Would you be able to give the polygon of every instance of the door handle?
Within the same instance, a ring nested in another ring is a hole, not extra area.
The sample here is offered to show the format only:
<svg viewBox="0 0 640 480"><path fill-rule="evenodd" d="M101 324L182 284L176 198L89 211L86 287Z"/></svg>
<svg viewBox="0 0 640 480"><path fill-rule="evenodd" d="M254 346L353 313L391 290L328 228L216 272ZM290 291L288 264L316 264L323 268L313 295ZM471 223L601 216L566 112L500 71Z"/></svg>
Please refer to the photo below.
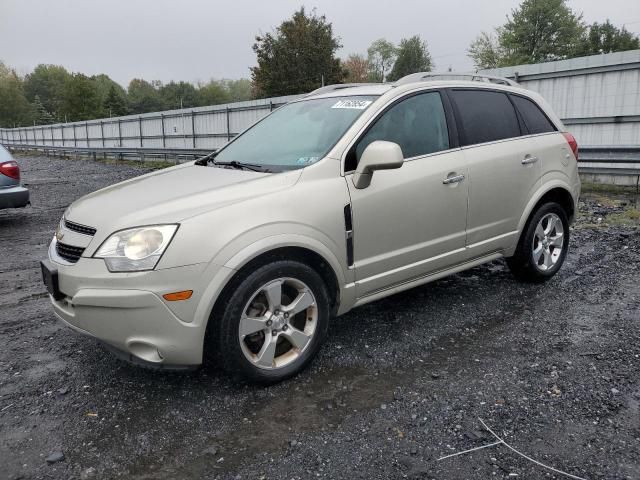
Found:
<svg viewBox="0 0 640 480"><path fill-rule="evenodd" d="M465 179L465 175L463 174L459 174L457 175L449 176L443 180L443 184L447 185L461 182Z"/></svg>
<svg viewBox="0 0 640 480"><path fill-rule="evenodd" d="M538 157L532 156L527 155L521 162L524 165L532 164L538 161L539 160Z"/></svg>

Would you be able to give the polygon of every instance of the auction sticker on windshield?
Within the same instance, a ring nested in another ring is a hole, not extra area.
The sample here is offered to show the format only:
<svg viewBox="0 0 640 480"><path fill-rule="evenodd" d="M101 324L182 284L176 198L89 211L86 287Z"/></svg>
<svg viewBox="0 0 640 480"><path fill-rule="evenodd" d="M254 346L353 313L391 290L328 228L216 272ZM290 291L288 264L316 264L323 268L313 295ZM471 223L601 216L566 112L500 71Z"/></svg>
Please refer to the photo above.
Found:
<svg viewBox="0 0 640 480"><path fill-rule="evenodd" d="M367 108L372 102L371 100L344 99L334 104L331 108L346 109L358 109L362 110Z"/></svg>

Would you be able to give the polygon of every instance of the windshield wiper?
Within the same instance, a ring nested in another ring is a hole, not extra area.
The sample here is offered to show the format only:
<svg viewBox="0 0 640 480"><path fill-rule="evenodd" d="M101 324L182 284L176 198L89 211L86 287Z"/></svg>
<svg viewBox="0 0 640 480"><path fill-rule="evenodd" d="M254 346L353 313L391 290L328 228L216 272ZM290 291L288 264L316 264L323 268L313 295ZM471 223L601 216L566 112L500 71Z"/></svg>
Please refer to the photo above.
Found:
<svg viewBox="0 0 640 480"><path fill-rule="evenodd" d="M214 151L202 157L195 161L195 165L203 166L207 166L211 160L212 162L216 155L217 155L218 151Z"/></svg>
<svg viewBox="0 0 640 480"><path fill-rule="evenodd" d="M211 163L215 166L231 167L231 168L261 172L268 172L270 171L261 165L241 162L235 161L235 160L227 162L222 162L211 160Z"/></svg>
<svg viewBox="0 0 640 480"><path fill-rule="evenodd" d="M265 172L270 173L271 171L263 166L258 164L247 163L235 161L235 160L227 162L219 162L215 161L215 156L219 152L215 151L197 160L194 164L201 166L206 166L211 165L215 166L228 167L259 172Z"/></svg>

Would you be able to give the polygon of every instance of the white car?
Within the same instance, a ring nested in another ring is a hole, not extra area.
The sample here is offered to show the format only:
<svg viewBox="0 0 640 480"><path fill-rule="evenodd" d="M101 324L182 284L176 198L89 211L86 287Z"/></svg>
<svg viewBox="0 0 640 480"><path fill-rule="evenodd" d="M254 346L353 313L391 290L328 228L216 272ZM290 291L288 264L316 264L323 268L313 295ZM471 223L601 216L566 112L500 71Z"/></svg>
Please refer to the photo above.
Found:
<svg viewBox="0 0 640 480"><path fill-rule="evenodd" d="M114 185L77 200L65 212L41 269L57 316L71 328L99 339L131 361L164 368L194 367L210 357L229 372L259 383L277 382L298 372L315 356L328 332L329 318L375 300L502 257L518 279L546 281L561 268L569 243L569 224L574 216L580 190L576 142L540 95L503 81L478 77L484 81L433 80L430 74L417 74L393 84L330 86L279 108L218 151L197 161L158 171Z"/></svg>

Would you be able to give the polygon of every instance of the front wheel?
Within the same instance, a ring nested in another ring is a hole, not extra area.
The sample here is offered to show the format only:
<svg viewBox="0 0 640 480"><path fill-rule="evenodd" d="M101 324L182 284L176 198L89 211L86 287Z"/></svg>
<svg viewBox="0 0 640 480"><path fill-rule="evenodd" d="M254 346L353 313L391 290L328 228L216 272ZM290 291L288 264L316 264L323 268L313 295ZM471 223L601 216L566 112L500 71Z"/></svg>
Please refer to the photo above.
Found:
<svg viewBox="0 0 640 480"><path fill-rule="evenodd" d="M528 222L518 244L514 256L507 259L507 263L514 276L519 279L532 282L543 282L549 279L559 271L565 259L569 244L569 221L565 211L558 203L550 202L539 207L534 213Z"/></svg>
<svg viewBox="0 0 640 480"><path fill-rule="evenodd" d="M321 276L312 268L296 261L279 260L260 267L239 280L237 286L216 319L214 314L210 320L210 336L218 336L217 345L209 345L217 350L219 360L228 372L253 382L268 384L278 382L294 375L306 367L318 351L327 333L330 308L328 292Z"/></svg>

